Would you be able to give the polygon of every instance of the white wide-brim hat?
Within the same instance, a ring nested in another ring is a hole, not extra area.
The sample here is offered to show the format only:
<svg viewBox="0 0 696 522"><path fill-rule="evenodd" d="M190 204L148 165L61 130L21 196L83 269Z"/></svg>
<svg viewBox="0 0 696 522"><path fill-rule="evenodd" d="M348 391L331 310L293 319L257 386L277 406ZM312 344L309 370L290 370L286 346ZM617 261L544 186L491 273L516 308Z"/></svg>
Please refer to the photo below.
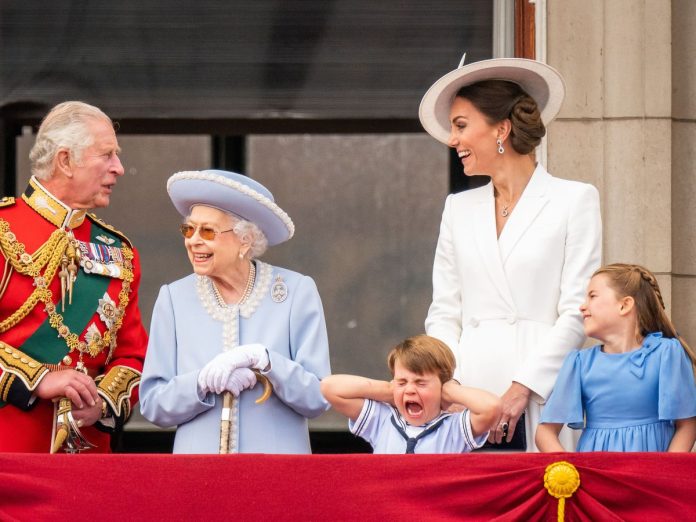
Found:
<svg viewBox="0 0 696 522"><path fill-rule="evenodd" d="M276 204L270 191L260 183L244 175L232 172L219 170L204 170L202 171L185 171L172 174L167 183L167 190L172 201L178 212L183 216L188 216L195 205L205 205L229 212L258 226L267 238L269 247L289 240L294 234L295 227L289 216Z"/></svg>
<svg viewBox="0 0 696 522"><path fill-rule="evenodd" d="M450 109L457 92L463 87L484 80L503 80L512 82L517 84L537 102L543 123L547 126L558 114L565 96L565 83L559 72L551 66L534 60L519 58L499 58L476 62L461 66L443 76L432 85L423 97L419 109L419 118L425 130L438 141L448 144L451 130Z"/></svg>

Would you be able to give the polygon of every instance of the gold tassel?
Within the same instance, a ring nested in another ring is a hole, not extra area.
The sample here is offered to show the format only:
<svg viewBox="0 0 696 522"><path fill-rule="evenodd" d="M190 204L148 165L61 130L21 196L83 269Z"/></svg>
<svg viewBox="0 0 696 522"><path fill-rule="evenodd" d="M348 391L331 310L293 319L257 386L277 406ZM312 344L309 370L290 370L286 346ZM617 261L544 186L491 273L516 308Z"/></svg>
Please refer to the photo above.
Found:
<svg viewBox="0 0 696 522"><path fill-rule="evenodd" d="M68 259L66 255L63 255L61 259L61 271L60 269L59 274L61 285L61 299L62 311L65 312L65 298L67 287L69 274L67 269L68 263Z"/></svg>
<svg viewBox="0 0 696 522"><path fill-rule="evenodd" d="M565 517L565 499L571 497L580 485L580 477L578 471L571 463L564 461L558 461L547 466L544 476L544 485L550 495L559 500L557 512L557 518L558 522L563 522Z"/></svg>
<svg viewBox="0 0 696 522"><path fill-rule="evenodd" d="M72 304L73 286L76 280L78 268L76 263L79 259L78 253L80 249L76 248L76 243L74 239L71 239L67 246L66 251L67 258L69 259L69 263L67 267L68 273L68 284L69 304Z"/></svg>

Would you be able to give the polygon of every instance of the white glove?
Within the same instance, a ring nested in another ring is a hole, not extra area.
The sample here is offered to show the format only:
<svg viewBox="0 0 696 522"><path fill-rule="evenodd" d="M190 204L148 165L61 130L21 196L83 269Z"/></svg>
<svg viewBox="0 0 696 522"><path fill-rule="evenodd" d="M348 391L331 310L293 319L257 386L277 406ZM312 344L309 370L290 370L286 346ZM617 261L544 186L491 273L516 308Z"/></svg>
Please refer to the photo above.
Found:
<svg viewBox="0 0 696 522"><path fill-rule="evenodd" d="M226 384L224 389L232 393L237 398L243 390L250 389L256 385L257 381L255 373L250 368L238 368L232 372Z"/></svg>
<svg viewBox="0 0 696 522"><path fill-rule="evenodd" d="M252 344L241 345L228 351L219 354L203 367L198 377L198 385L202 393L214 392L218 394L225 390L225 386L233 371L238 368L252 368L261 370L267 367L269 363L269 357L265 347L257 343Z"/></svg>

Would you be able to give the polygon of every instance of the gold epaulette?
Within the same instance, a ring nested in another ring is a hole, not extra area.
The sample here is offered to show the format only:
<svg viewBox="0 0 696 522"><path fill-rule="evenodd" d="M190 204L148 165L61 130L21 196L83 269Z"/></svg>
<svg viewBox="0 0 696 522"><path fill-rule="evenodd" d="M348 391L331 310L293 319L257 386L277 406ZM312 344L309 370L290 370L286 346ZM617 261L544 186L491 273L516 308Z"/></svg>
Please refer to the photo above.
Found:
<svg viewBox="0 0 696 522"><path fill-rule="evenodd" d="M15 375L20 378L26 387L30 390L34 390L45 373L49 371L47 367L20 351L5 343L0 340L0 367L4 372ZM10 385L6 381L4 385Z"/></svg>
<svg viewBox="0 0 696 522"><path fill-rule="evenodd" d="M0 208L10 206L15 204L15 198L13 197L6 196L1 198L0 199Z"/></svg>
<svg viewBox="0 0 696 522"><path fill-rule="evenodd" d="M133 244L125 235L125 234L105 222L92 213L88 213L87 215L90 220L95 223L99 226L103 228L116 235L128 244L133 249Z"/></svg>
<svg viewBox="0 0 696 522"><path fill-rule="evenodd" d="M141 373L131 368L124 366L114 366L106 375L98 377L95 381L97 385L98 392L115 413L117 417L122 417L125 421L130 415L131 407L130 398L133 388L139 384Z"/></svg>

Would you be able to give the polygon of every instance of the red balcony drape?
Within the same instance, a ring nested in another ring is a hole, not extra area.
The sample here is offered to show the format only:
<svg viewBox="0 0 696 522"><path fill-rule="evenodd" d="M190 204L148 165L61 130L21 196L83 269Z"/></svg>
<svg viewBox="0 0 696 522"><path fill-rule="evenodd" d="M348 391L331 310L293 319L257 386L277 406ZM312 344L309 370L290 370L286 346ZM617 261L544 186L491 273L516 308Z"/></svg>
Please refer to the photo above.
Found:
<svg viewBox="0 0 696 522"><path fill-rule="evenodd" d="M565 520L684 520L696 518L696 454L599 453L571 454L362 455L324 455L302 456L259 455L185 456L161 455L68 455L0 454L0 521L23 520L120 520L375 520L384 521L408 518L423 520L556 520L558 501L545 491L543 481L545 466L562 459L573 464L580 474L580 487L565 505Z"/></svg>

